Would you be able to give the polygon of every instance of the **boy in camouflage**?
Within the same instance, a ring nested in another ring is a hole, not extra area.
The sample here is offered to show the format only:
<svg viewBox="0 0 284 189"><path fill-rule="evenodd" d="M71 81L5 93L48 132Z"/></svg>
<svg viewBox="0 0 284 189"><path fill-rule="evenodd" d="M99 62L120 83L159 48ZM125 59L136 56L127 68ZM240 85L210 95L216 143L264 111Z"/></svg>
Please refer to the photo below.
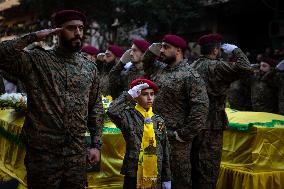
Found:
<svg viewBox="0 0 284 189"><path fill-rule="evenodd" d="M158 90L158 88L152 81L144 79L136 79L131 84L131 88L128 92L124 92L115 100L111 103L108 112L110 118L121 130L126 142L126 152L121 170L121 174L125 175L123 188L131 189L140 188L156 188L171 189L171 177L169 161L168 141L163 119L159 116L152 113L152 106L155 94ZM136 104L135 108L133 103L135 100L137 104Z"/></svg>

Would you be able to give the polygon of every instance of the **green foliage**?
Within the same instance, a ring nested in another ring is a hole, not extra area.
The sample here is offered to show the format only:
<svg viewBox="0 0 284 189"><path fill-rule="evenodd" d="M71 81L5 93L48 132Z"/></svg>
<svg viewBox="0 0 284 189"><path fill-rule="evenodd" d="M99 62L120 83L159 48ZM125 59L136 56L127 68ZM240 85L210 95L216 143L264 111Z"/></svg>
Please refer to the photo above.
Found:
<svg viewBox="0 0 284 189"><path fill-rule="evenodd" d="M121 20L122 24L131 25L142 25L148 23L149 35L161 35L167 33L176 33L184 35L189 32L190 26L190 19L197 18L201 15L200 6L197 0L179 0L177 1L171 0L112 0L120 9L119 19Z"/></svg>
<svg viewBox="0 0 284 189"><path fill-rule="evenodd" d="M138 27L147 23L150 36L161 35L168 33L177 33L182 35L186 35L190 28L190 19L198 18L200 14L200 6L197 0L95 0L79 0L81 1L73 0L21 0L21 9L28 12L32 11L34 12L38 12L38 17L42 20L49 20L52 13L57 10L69 8L76 9L83 11L87 14L89 21L96 20L104 31L109 31L113 30L112 24L115 18L118 18L121 27L129 28Z"/></svg>

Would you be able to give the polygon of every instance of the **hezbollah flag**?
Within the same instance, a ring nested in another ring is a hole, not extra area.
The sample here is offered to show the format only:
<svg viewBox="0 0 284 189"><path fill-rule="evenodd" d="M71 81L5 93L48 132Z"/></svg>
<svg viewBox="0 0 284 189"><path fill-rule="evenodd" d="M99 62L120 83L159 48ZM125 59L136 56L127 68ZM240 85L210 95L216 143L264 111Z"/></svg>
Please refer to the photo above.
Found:
<svg viewBox="0 0 284 189"><path fill-rule="evenodd" d="M284 116L276 114L269 113L263 112L253 112L239 111L227 108L226 107L226 112L228 117L229 123L229 127L232 129L240 131L246 131L250 129L252 127L256 127L275 128L284 128Z"/></svg>

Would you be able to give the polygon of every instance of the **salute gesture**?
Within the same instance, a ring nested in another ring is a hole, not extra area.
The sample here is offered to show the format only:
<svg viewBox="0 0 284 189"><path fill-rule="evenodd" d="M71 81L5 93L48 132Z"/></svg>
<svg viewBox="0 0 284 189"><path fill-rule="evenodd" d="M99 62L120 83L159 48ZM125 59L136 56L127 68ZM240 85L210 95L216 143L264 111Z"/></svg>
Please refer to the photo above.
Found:
<svg viewBox="0 0 284 189"><path fill-rule="evenodd" d="M142 90L147 88L150 86L146 83L142 83L144 84L140 84L136 86L135 86L128 91L128 92L133 98L137 98L141 93Z"/></svg>
<svg viewBox="0 0 284 189"><path fill-rule="evenodd" d="M56 28L52 29L46 29L38 31L36 33L38 40L38 41L42 41L43 40L47 37L53 35L55 35L61 32L62 30L62 28Z"/></svg>

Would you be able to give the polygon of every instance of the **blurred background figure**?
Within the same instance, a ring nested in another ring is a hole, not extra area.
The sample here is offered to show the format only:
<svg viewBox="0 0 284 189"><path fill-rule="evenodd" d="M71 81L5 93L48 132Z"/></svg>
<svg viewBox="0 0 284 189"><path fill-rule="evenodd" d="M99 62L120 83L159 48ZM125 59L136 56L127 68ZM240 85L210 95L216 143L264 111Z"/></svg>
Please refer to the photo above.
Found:
<svg viewBox="0 0 284 189"><path fill-rule="evenodd" d="M99 49L96 48L96 47L89 45L85 46L81 49L81 52L89 58L94 61L96 61L98 53L99 53Z"/></svg>

